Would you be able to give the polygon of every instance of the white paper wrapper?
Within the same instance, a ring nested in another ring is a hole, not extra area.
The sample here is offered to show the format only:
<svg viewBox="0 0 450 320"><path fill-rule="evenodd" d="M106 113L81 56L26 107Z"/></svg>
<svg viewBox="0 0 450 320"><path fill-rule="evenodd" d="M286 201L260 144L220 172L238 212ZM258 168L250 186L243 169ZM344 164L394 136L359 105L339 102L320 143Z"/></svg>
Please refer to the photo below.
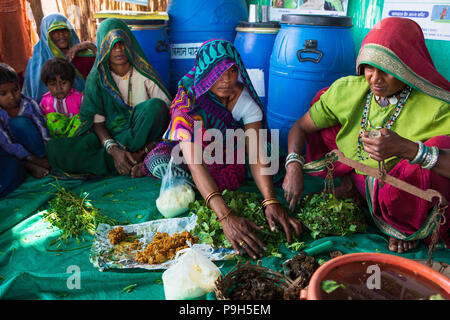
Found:
<svg viewBox="0 0 450 320"><path fill-rule="evenodd" d="M169 260L161 264L143 264L136 261L134 256L135 251L129 252L124 251L120 253L117 249L118 245L111 245L107 232L119 226L112 226L105 224L99 224L97 228L90 254L90 260L93 265L101 271L116 268L120 269L133 268L141 268L150 270L167 269L175 263L175 260ZM142 251L152 241L154 236L157 232L166 233L170 235L184 231L191 231L195 228L197 221L197 216L193 215L188 217L154 220L138 224L127 225L123 225L124 232L130 235L139 237L139 241L143 243ZM226 260L232 258L234 254L233 250L222 248L215 248L208 244L197 243L191 246L201 251L212 261Z"/></svg>

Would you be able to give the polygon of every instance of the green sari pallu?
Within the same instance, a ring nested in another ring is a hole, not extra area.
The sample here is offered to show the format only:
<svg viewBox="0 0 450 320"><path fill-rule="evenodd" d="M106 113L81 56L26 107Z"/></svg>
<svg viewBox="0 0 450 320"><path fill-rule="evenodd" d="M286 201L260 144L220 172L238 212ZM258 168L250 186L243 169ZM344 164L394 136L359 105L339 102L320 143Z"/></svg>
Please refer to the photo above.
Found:
<svg viewBox="0 0 450 320"><path fill-rule="evenodd" d="M153 69L135 38L126 24L118 19L107 19L100 24L97 33L97 43L98 51L95 66L90 73L86 81L85 96L80 111L81 124L74 137L53 139L48 143L47 150L49 162L54 172L69 175L88 174L98 176L117 174L112 156L107 153L93 130L94 117L97 113L105 118L105 125L111 136L118 143L119 147L130 152L135 152L144 147L151 141L158 141L167 127L170 117L168 107L163 100L156 98L150 99L133 106L127 104L127 97L122 97L109 69L109 55L114 45L118 42L123 42L125 46L125 53L133 68L147 78L151 80L162 90L170 101L170 96L162 83L159 74Z"/></svg>

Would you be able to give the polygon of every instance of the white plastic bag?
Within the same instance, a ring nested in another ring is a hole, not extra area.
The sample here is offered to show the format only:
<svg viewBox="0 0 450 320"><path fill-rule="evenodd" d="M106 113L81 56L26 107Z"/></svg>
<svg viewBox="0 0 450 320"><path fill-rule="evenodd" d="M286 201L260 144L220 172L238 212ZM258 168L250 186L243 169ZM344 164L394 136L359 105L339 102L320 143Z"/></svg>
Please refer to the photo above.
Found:
<svg viewBox="0 0 450 320"><path fill-rule="evenodd" d="M197 249L191 247L178 252L177 255L184 254L179 258L174 258L179 261L163 273L162 277L165 295L166 300L186 300L198 298L214 290L216 280L221 274L218 267Z"/></svg>
<svg viewBox="0 0 450 320"><path fill-rule="evenodd" d="M189 182L183 177L176 177L173 173L173 158L170 159L166 172L163 177L159 196L156 200L156 204L157 208L162 215L167 218L171 218L179 215L187 211L191 202L195 201L195 194Z"/></svg>

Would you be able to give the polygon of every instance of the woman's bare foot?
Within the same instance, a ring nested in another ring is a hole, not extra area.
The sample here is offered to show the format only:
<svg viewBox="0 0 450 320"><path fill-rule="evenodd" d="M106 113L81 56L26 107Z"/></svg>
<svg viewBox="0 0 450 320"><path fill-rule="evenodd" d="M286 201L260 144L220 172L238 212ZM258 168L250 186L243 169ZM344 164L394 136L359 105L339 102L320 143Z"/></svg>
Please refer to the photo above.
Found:
<svg viewBox="0 0 450 320"><path fill-rule="evenodd" d="M395 238L391 237L389 240L389 250L399 253L403 253L409 250L413 249L417 247L418 243L417 241L409 241L399 240Z"/></svg>
<svg viewBox="0 0 450 320"><path fill-rule="evenodd" d="M143 161L145 158L146 154L144 150L144 148L141 149L133 153L132 154L133 159L139 163Z"/></svg>
<svg viewBox="0 0 450 320"><path fill-rule="evenodd" d="M134 178L138 178L143 176L144 175L142 171L143 162L140 162L132 167L131 172L131 177Z"/></svg>
<svg viewBox="0 0 450 320"><path fill-rule="evenodd" d="M150 142L149 144L137 151L133 153L132 154L133 158L138 162L143 162L146 156L157 144L157 142Z"/></svg>
<svg viewBox="0 0 450 320"><path fill-rule="evenodd" d="M41 179L47 176L50 172L48 169L40 166L31 162L26 161L25 164L24 164L27 171L31 173L30 174L36 178Z"/></svg>

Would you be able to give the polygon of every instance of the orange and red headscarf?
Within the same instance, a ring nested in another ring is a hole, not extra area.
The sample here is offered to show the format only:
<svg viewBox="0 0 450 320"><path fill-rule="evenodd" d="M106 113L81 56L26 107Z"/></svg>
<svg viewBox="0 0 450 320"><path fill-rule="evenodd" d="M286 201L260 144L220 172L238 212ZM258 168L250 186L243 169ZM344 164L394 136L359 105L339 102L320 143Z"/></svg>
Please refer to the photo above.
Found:
<svg viewBox="0 0 450 320"><path fill-rule="evenodd" d="M426 45L423 33L420 27L415 21L405 18L390 17L382 20L374 26L364 39L357 60L357 71L359 75L363 74L363 69L365 64L371 65L388 73L412 87L424 93L444 101L450 103L450 82L445 79L436 69Z"/></svg>

